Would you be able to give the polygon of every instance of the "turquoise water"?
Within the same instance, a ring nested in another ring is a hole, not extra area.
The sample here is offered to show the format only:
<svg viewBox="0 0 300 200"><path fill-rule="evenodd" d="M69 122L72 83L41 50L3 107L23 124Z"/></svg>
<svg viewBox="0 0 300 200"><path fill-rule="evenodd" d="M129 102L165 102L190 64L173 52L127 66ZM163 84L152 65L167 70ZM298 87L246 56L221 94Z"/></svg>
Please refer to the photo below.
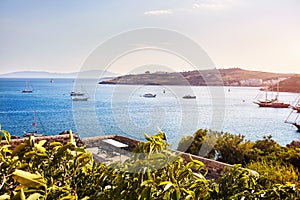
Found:
<svg viewBox="0 0 300 200"><path fill-rule="evenodd" d="M221 131L226 131L236 134L245 134L247 139L254 140L260 139L266 135L272 135L275 140L284 146L294 140L300 140L300 135L292 125L283 123L291 109L260 108L252 102L259 92L258 88L240 87L211 87L161 86L111 85L98 85L96 81L88 81L81 83L91 98L87 101L72 102L69 93L74 89L74 83L72 79L55 79L54 83L50 83L50 79L0 79L0 124L13 135L22 136L24 131L31 131L35 129L32 125L35 110L37 115L37 124L38 132L49 135L53 135L69 129L79 133L81 137L118 134L143 140L143 133L155 134L159 128L167 134L169 142L175 148L182 137L191 134L200 128L210 128ZM290 93L280 93L280 99L292 103L297 98L298 94ZM24 93L20 92L26 87L27 80L33 88L33 93ZM186 94L195 94L198 99L181 99ZM145 98L140 96L146 93L157 94L156 98Z"/></svg>

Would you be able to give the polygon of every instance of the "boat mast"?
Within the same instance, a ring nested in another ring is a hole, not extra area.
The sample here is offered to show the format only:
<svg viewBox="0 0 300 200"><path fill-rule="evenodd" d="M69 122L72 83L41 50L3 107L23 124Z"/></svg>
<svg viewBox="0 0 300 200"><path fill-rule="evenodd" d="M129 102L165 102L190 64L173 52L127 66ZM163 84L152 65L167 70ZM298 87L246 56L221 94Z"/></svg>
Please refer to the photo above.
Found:
<svg viewBox="0 0 300 200"><path fill-rule="evenodd" d="M276 100L278 100L279 94L279 79L277 82L277 93L275 99Z"/></svg>
<svg viewBox="0 0 300 200"><path fill-rule="evenodd" d="M32 126L36 127L35 128L35 132L37 133L37 128L36 115L36 110L34 110L34 120L32 124Z"/></svg>

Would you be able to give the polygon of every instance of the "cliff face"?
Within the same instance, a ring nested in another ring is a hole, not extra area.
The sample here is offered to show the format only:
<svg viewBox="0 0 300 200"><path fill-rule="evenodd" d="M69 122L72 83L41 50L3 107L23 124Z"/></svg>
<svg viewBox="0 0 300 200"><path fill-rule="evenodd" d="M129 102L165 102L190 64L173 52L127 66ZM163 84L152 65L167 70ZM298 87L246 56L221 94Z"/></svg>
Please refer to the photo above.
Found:
<svg viewBox="0 0 300 200"><path fill-rule="evenodd" d="M149 73L133 75L128 75L120 76L116 78L109 80L100 82L100 84L131 84L154 85L191 85L195 86L216 85L234 85L238 86L247 84L253 82L263 83L265 81L272 80L280 78L287 78L291 76L291 74L283 74L264 72L253 71L245 70L237 68L233 68L229 69L221 69L203 70L199 70L184 72L175 72L169 73L165 72L155 73ZM260 86L257 83L256 86Z"/></svg>

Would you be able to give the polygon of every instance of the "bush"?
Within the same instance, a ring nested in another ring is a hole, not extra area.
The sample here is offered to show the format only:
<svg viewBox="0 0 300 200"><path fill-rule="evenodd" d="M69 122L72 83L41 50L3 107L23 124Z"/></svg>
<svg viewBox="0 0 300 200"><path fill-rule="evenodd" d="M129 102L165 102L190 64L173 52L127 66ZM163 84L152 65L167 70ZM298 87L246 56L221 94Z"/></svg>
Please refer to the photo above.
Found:
<svg viewBox="0 0 300 200"><path fill-rule="evenodd" d="M227 199L238 200L243 199L247 200L258 199L262 200L264 199L268 200L273 199L283 199L288 200L295 199L295 200L300 198L300 190L296 188L294 184L289 183L283 184L273 184L271 188L266 188L264 184L265 178L261 177L247 169L241 168L241 165L234 165L233 169L227 169L226 173L221 177L219 178L217 182L212 185L210 194L209 199Z"/></svg>
<svg viewBox="0 0 300 200"><path fill-rule="evenodd" d="M200 129L194 133L193 136L187 136L181 139L178 145L177 151L181 151L185 151L184 152L199 156L213 158L215 155L214 148L213 148L217 138L218 138L221 133L219 132L206 129Z"/></svg>
<svg viewBox="0 0 300 200"><path fill-rule="evenodd" d="M166 141L166 136L161 131L158 135L150 136L145 135L147 142L139 144L135 150L135 154L127 160L124 164L118 163L113 163L109 165L94 162L91 154L76 146L70 132L70 142L64 145L56 142L52 143L52 150L46 150L43 146L46 141L34 142L34 137L30 137L25 143L19 145L12 151L8 149L9 145L1 146L0 156L1 160L0 171L1 182L0 189L0 199L36 199L40 198L47 199L188 199L205 198L209 192L209 183L200 172L204 170L204 164L198 160L193 160L185 164L181 157L171 153L167 149L168 145Z"/></svg>
<svg viewBox="0 0 300 200"><path fill-rule="evenodd" d="M244 164L248 162L253 156L253 143L249 141L244 142L244 136L240 135L236 135L228 133L224 133L219 136L219 137L214 147L216 152L217 152L217 160L223 162L225 162L231 164Z"/></svg>
<svg viewBox="0 0 300 200"><path fill-rule="evenodd" d="M254 161L246 165L246 167L255 171L259 173L260 177L260 179L264 182L260 184L264 184L265 188L270 188L274 186L276 184L285 184L289 182L299 186L299 175L300 175L297 169L292 165L288 163L286 164L280 161L278 161L262 159L262 160L258 161Z"/></svg>
<svg viewBox="0 0 300 200"><path fill-rule="evenodd" d="M70 140L66 145L56 142L51 143L51 150L47 150L43 147L45 140L35 144L34 137L31 137L11 151L8 145L0 145L0 199L25 199L29 200L40 199L80 199L84 200L91 199L300 199L300 190L293 184L273 184L277 182L268 181L269 185L265 188L266 175L259 176L252 172L237 165L230 169L216 181L206 180L201 172L206 170L204 164L197 160L192 160L186 163L181 157L172 153L167 149L168 145L165 134L161 132L153 136L145 135L146 143L139 143L132 156L122 164L118 162L109 165L102 163L95 163L90 153L85 151L83 147L77 147L73 139L72 133L70 130ZM0 132L5 134L9 143L9 133L1 129ZM296 176L296 171L289 174L290 180ZM285 170L290 169L288 165ZM263 171L263 167L258 166Z"/></svg>

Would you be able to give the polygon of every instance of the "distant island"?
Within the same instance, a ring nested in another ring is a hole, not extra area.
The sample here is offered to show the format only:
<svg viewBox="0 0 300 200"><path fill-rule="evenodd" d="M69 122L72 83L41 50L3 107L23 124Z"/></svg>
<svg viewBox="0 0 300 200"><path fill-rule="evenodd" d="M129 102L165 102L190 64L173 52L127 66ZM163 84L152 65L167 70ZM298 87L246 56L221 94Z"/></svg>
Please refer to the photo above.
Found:
<svg viewBox="0 0 300 200"><path fill-rule="evenodd" d="M266 87L277 84L278 81L280 81L280 91L299 92L300 84L300 75L280 73L275 73L256 71L245 70L240 68L231 68L229 69L196 70L185 72L157 72L151 73L148 71L142 74L130 75L119 76L112 79L99 82L99 84L108 84L147 85L177 85L208 86L206 85L215 86L243 86L262 87Z"/></svg>
<svg viewBox="0 0 300 200"><path fill-rule="evenodd" d="M58 73L39 71L22 71L18 72L15 72L3 74L0 74L0 78L77 78L79 72L65 73ZM103 74L104 77L114 77L117 75L115 74L107 71L97 70L92 70L88 71L80 72L81 74L82 75L88 78L96 76L94 75L96 74Z"/></svg>

